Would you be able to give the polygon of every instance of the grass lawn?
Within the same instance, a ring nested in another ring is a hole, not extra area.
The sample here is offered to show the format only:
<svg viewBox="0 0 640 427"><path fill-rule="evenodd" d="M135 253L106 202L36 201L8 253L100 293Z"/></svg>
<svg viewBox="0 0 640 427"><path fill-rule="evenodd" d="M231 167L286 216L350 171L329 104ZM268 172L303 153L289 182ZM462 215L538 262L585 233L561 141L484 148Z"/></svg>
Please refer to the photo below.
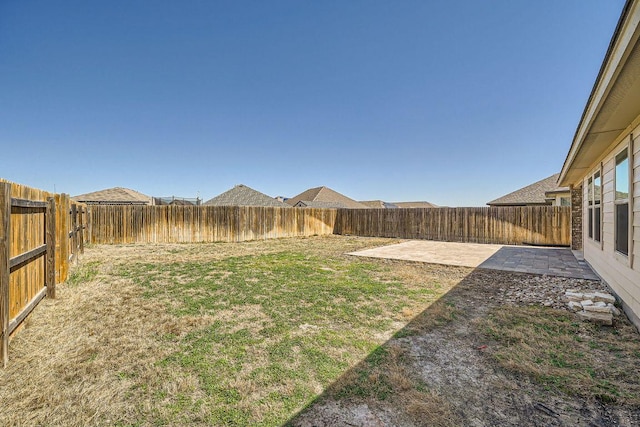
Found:
<svg viewBox="0 0 640 427"><path fill-rule="evenodd" d="M469 269L370 260L348 256L343 253L389 243L388 239L320 237L231 244L104 246L90 248L66 285L60 286L57 300L43 302L11 344L10 367L0 374L0 394L4 400L0 424L127 425L282 425L365 357L370 369L350 372L351 379L334 392L342 397L355 396L383 399L404 394L417 402L430 399L433 395L398 364L401 354L379 346L467 275Z"/></svg>
<svg viewBox="0 0 640 427"><path fill-rule="evenodd" d="M497 342L496 351L491 355L501 366L510 371L526 375L549 390L559 390L570 395L603 402L640 407L640 341L637 330L627 321L618 321L615 328L598 326L591 323L578 321L572 312L535 307L502 307L495 309L485 318L477 322L482 331Z"/></svg>
<svg viewBox="0 0 640 427"><path fill-rule="evenodd" d="M505 291L555 289L561 295L566 287L592 287L595 282L486 270L354 257L345 253L394 242L388 239L331 236L238 243L167 245L98 246L89 248L66 284L57 287L58 299L43 301L10 344L10 367L0 371L0 425L210 426L359 425L458 426L475 419L481 425L586 425L593 419L600 425L638 425L640 421L640 336L626 318L618 318L612 328L578 322L571 312L539 306L512 305L504 300Z"/></svg>

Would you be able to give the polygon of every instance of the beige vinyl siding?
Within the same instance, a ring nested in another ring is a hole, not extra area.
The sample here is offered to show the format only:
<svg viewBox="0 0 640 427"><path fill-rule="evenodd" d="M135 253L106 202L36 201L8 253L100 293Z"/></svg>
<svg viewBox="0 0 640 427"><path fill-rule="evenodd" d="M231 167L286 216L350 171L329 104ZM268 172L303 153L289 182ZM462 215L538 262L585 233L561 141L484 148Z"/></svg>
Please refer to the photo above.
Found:
<svg viewBox="0 0 640 427"><path fill-rule="evenodd" d="M631 198L630 203L633 207L633 216L630 222L633 229L633 236L632 247L630 252L633 257L633 269L640 271L640 125L633 132L632 134L634 138L632 146L632 160L631 167L633 172L632 187L630 190Z"/></svg>
<svg viewBox="0 0 640 427"><path fill-rule="evenodd" d="M587 230L584 231L584 257L599 275L605 280L633 312L640 319L640 125L620 138L614 148L607 153L605 157L594 163L588 173L592 175L602 163L603 185L603 213L602 246L588 237ZM615 189L615 156L622 151L625 147L629 147L631 173L632 177L630 191L631 198L628 203L633 207L632 217L629 222L632 229L633 240L629 249L629 256L625 256L615 251L615 216L614 211ZM587 199L585 190L584 205L584 220L586 225ZM584 179L583 187L587 187L588 174ZM634 140L630 142L630 135L634 135Z"/></svg>
<svg viewBox="0 0 640 427"><path fill-rule="evenodd" d="M616 268L610 261L601 258L596 262L591 263L593 267L600 274L622 300L626 306L630 308L636 318L640 318L640 298L638 286L640 275L637 271L632 272L628 269Z"/></svg>

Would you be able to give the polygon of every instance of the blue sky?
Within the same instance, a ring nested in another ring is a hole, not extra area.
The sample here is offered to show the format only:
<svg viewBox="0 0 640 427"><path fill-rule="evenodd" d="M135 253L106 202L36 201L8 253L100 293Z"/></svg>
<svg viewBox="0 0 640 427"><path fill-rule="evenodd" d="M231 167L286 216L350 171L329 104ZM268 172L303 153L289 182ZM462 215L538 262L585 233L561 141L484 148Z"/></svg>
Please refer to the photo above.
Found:
<svg viewBox="0 0 640 427"><path fill-rule="evenodd" d="M52 191L79 194L116 186L128 187L153 196L213 197L240 182L270 195L293 196L308 188L324 185L355 199L396 201L425 200L448 206L477 206L560 170L625 0L577 0L341 1L73 1L3 0L0 7L0 178Z"/></svg>

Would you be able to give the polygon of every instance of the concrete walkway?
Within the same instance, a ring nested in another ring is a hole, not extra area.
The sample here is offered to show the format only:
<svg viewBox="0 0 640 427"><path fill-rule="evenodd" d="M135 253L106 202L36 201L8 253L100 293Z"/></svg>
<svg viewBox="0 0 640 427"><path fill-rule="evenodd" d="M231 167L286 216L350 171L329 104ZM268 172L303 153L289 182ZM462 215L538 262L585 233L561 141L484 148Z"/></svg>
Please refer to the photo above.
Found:
<svg viewBox="0 0 640 427"><path fill-rule="evenodd" d="M598 277L581 257L577 258L569 248L557 248L460 243L421 240L407 242L350 253L357 256L415 261L439 264L510 271L575 278L598 280Z"/></svg>

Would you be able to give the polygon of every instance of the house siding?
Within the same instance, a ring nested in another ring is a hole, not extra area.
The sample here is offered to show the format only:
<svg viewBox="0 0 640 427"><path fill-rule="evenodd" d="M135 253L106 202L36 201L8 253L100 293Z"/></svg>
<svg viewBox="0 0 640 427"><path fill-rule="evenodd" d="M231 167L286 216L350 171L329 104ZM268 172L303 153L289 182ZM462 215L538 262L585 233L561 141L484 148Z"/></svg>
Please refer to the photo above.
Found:
<svg viewBox="0 0 640 427"><path fill-rule="evenodd" d="M632 206L633 215L630 221L633 228L633 237L630 250L631 257L631 262L634 269L640 270L640 188L640 125L633 131L632 156L631 163L633 170L633 175L632 186L630 189L631 198L629 202ZM636 281L637 286L640 287L640 281Z"/></svg>
<svg viewBox="0 0 640 427"><path fill-rule="evenodd" d="M618 143L598 162L592 165L588 175L583 178L583 222L587 225L588 200L586 190L588 177L602 165L603 178L602 227L602 242L596 242L588 237L588 229L583 229L583 241L584 257L598 274L605 280L624 302L625 311L640 330L640 173L640 126L617 139ZM629 203L633 207L629 221L632 238L629 249L629 255L625 256L615 251L615 216L614 211L615 189L615 156L626 147L630 147L630 156L631 182Z"/></svg>

